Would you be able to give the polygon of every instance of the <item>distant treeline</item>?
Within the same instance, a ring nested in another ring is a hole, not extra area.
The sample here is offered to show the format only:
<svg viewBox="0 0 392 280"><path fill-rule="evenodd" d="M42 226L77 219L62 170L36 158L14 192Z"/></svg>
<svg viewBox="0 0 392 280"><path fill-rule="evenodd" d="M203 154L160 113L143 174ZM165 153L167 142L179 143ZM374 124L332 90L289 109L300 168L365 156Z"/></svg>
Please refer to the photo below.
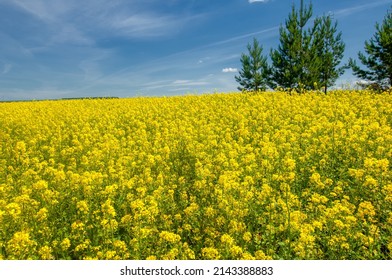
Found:
<svg viewBox="0 0 392 280"><path fill-rule="evenodd" d="M62 98L59 100L71 100L86 99L117 99L120 97L69 97L67 98Z"/></svg>
<svg viewBox="0 0 392 280"><path fill-rule="evenodd" d="M69 100L74 100L93 99L119 99L119 97L113 96L110 97L72 97L56 99L42 99L36 100L38 99L28 100L0 100L0 103L21 102L33 102L46 101L50 101Z"/></svg>

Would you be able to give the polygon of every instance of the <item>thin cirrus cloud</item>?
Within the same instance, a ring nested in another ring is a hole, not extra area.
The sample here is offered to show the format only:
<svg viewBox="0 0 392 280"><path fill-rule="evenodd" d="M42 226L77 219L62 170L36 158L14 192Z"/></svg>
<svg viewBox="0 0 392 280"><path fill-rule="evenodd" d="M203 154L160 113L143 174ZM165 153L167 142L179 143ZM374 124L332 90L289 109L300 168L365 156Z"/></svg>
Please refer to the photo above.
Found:
<svg viewBox="0 0 392 280"><path fill-rule="evenodd" d="M50 1L36 0L23 1L19 0L5 0L4 3L12 6L30 15L41 22L47 25L53 34L42 34L41 36L54 36L48 40L62 43L67 42L85 44L92 44L92 38L116 35L121 37L130 38L144 38L164 36L172 36L180 31L182 27L199 20L205 16L202 14L177 14L168 12L156 11L152 12L145 8L141 7L141 1L116 1L110 2L99 0L87 0L83 1L71 0L66 1L54 0Z"/></svg>
<svg viewBox="0 0 392 280"><path fill-rule="evenodd" d="M238 69L237 68L233 68L229 67L230 68L223 68L222 71L224 73L234 73L238 72Z"/></svg>
<svg viewBox="0 0 392 280"><path fill-rule="evenodd" d="M333 14L337 17L342 17L349 16L356 13L380 6L384 5L391 2L390 0L383 0L379 1L372 1L369 3L354 6L337 10L331 13Z"/></svg>
<svg viewBox="0 0 392 280"><path fill-rule="evenodd" d="M114 19L109 23L110 28L119 35L132 38L141 38L165 36L170 35L170 36L181 31L179 27L183 26L192 21L198 20L202 15L185 16L181 17L171 15L148 13L143 14L134 14L121 16Z"/></svg>
<svg viewBox="0 0 392 280"><path fill-rule="evenodd" d="M7 0L4 2L19 8L41 20L46 22L55 21L59 17L68 12L71 8L71 1L64 1L54 0L50 1L34 0L27 1L19 0Z"/></svg>
<svg viewBox="0 0 392 280"><path fill-rule="evenodd" d="M186 80L175 80L173 83L173 85L180 85L185 86L185 85L189 86L200 85L204 85L208 84L207 82L203 81Z"/></svg>
<svg viewBox="0 0 392 280"><path fill-rule="evenodd" d="M257 2L261 3L265 3L269 1L270 0L248 0L248 2L252 4L253 3L257 3Z"/></svg>

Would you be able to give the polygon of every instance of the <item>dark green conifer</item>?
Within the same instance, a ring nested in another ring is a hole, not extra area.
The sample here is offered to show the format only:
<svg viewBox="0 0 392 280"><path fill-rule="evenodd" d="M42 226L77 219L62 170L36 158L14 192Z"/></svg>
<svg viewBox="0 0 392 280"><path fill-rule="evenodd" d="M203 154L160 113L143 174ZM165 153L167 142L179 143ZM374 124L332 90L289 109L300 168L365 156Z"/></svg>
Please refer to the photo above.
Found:
<svg viewBox="0 0 392 280"><path fill-rule="evenodd" d="M367 55L361 52L358 53L358 57L361 62L367 69L360 68L354 60L351 58L349 64L353 71L354 75L371 83L374 88L381 90L391 87L392 81L392 16L391 11L388 11L381 26L376 22L376 31L372 38L368 41L365 41L365 51Z"/></svg>
<svg viewBox="0 0 392 280"><path fill-rule="evenodd" d="M280 44L277 49L271 51L272 69L272 77L271 84L273 88L279 86L285 89L313 88L314 77L313 66L310 62L312 58L310 51L313 33L315 32L315 28L309 29L305 29L306 26L309 20L312 16L313 10L311 3L308 7L303 5L303 0L301 0L301 6L298 12L293 4L292 10L285 23L285 27L281 26L280 29Z"/></svg>
<svg viewBox="0 0 392 280"><path fill-rule="evenodd" d="M241 56L241 60L242 68L239 72L239 76L235 77L236 81L240 84L239 90L244 91L264 91L267 89L267 85L269 78L269 69L267 61L267 57L262 55L263 47L259 43L255 37L252 45L248 44L248 49L249 55L243 53Z"/></svg>
<svg viewBox="0 0 392 280"><path fill-rule="evenodd" d="M317 65L318 81L319 85L326 94L328 89L328 88L334 85L339 76L342 75L347 67L345 66L339 66L344 55L345 45L342 39L342 33L337 31L337 22L333 23L331 15L327 15L317 19L315 25L317 29L315 33L314 43L312 52L316 54Z"/></svg>

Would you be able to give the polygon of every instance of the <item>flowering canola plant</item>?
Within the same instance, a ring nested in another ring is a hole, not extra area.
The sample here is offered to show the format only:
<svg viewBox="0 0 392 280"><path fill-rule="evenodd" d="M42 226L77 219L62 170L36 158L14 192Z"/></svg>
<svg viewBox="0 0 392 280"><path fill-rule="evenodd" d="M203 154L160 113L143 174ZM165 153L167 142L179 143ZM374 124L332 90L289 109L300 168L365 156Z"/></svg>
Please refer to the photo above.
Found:
<svg viewBox="0 0 392 280"><path fill-rule="evenodd" d="M269 92L254 95L234 93L152 98L95 99L0 103L0 259L392 259L392 95L387 93L376 95L366 91L335 91L326 95L310 92L304 94Z"/></svg>

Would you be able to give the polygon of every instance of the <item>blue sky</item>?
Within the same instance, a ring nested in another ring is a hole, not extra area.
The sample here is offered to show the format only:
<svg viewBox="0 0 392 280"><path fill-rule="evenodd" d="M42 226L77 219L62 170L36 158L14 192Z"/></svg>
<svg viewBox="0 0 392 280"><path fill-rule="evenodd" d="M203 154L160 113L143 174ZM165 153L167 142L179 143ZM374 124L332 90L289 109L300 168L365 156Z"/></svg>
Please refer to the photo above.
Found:
<svg viewBox="0 0 392 280"><path fill-rule="evenodd" d="M166 96L198 93L236 91L237 85L234 78L241 66L240 55L246 51L246 46L255 36L264 47L264 54L269 54L271 48L277 48L279 41L279 26L284 23L294 2L298 7L300 0L168 0L164 1L148 0L0 0L0 100L59 98L81 96ZM337 21L346 46L344 62L363 50L364 42L375 33L375 22L381 22L392 4L392 0L319 0L313 0L314 16L332 13ZM338 81L337 86L356 81L348 70Z"/></svg>

